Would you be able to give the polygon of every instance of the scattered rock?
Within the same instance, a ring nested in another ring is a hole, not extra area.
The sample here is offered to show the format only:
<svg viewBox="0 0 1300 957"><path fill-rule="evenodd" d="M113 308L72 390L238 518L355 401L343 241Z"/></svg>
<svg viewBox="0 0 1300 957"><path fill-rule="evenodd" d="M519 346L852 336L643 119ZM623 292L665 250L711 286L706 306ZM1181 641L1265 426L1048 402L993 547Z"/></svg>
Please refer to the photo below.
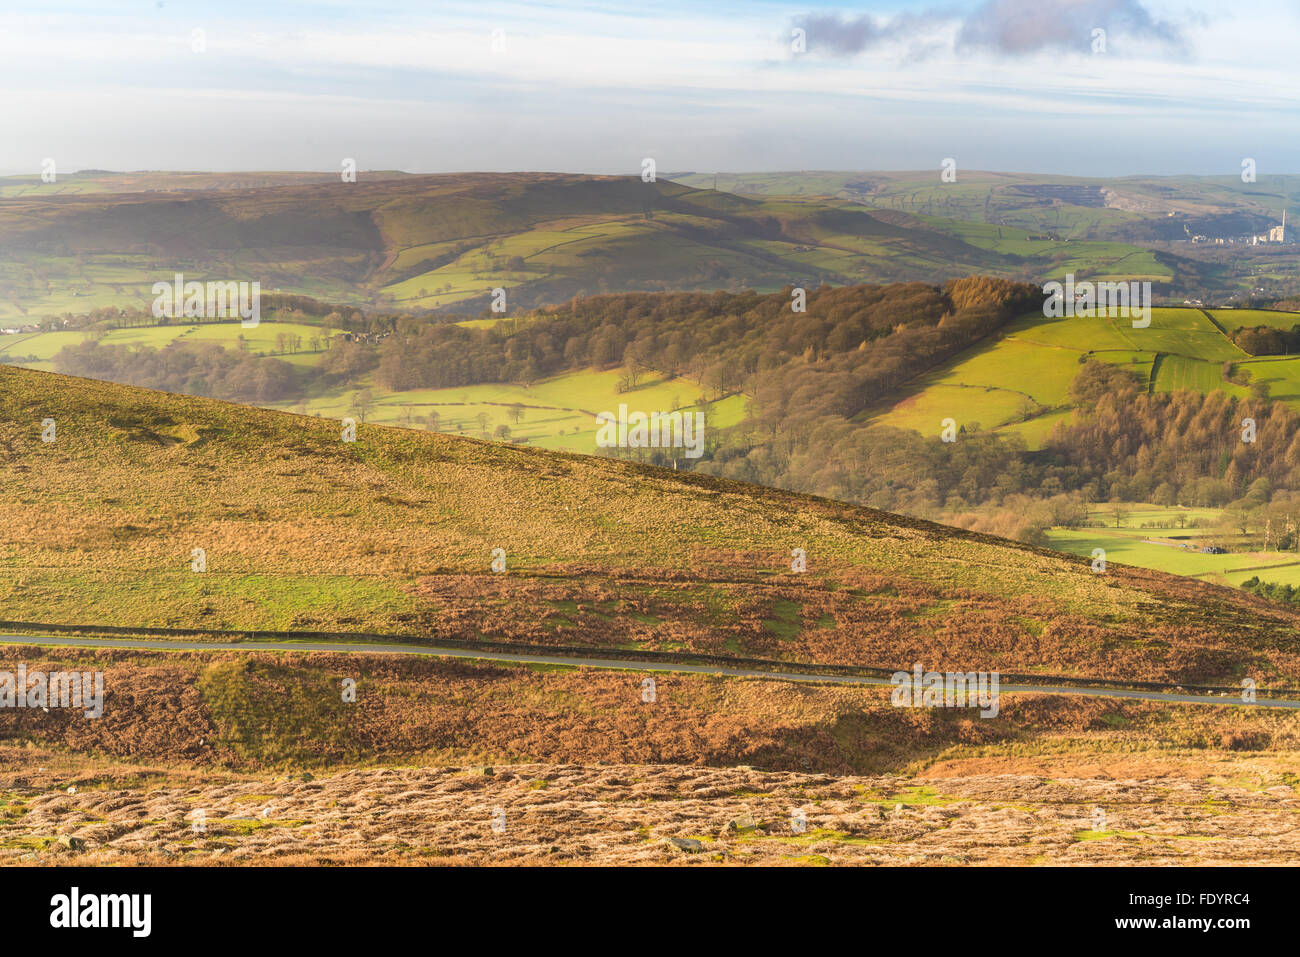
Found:
<svg viewBox="0 0 1300 957"><path fill-rule="evenodd" d="M697 839L670 837L666 839L666 844L670 847L685 853L700 853L703 849L703 843Z"/></svg>
<svg viewBox="0 0 1300 957"><path fill-rule="evenodd" d="M58 836L58 844L69 851L76 852L80 852L86 849L86 843L83 839L73 836L67 834Z"/></svg>
<svg viewBox="0 0 1300 957"><path fill-rule="evenodd" d="M759 824L751 813L745 812L728 821L723 827L719 836L724 839L743 833L753 831L759 828Z"/></svg>

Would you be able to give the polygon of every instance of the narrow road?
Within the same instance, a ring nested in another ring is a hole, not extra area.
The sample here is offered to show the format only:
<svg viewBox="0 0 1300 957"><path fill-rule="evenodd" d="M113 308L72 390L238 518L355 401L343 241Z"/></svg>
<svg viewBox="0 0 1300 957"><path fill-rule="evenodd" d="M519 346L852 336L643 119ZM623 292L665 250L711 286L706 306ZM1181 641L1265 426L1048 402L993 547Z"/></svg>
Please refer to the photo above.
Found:
<svg viewBox="0 0 1300 957"><path fill-rule="evenodd" d="M372 643L316 642L201 641L160 639L94 638L0 634L0 644L173 651L260 651L395 654L409 654L529 664L553 665L642 672L683 673L835 684L891 686L890 679L855 675L827 675L794 671L774 671L682 663L644 662L594 657L507 653L428 646ZM1260 698L1251 703L1242 702L1239 696L1219 696L1102 688L1000 684L999 693L1035 693L1143 700L1166 703L1275 708L1300 710L1300 701Z"/></svg>

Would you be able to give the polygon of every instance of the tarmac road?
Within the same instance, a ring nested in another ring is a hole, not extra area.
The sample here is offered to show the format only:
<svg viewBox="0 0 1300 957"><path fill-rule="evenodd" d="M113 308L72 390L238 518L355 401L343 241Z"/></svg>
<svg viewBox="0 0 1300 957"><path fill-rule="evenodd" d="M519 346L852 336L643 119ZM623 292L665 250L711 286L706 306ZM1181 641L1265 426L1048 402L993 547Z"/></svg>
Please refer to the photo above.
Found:
<svg viewBox="0 0 1300 957"><path fill-rule="evenodd" d="M829 675L795 671L774 671L687 663L649 662L592 657L512 653L431 646L349 642L290 642L101 638L0 634L0 644L175 651L284 651L379 654L412 654L529 664L541 664L643 672L684 673L837 684L891 686L888 678L854 675ZM1300 701L1259 697L1255 702L1243 702L1240 697L1106 688L1000 684L999 693L1038 693L1146 700L1163 703L1300 709Z"/></svg>

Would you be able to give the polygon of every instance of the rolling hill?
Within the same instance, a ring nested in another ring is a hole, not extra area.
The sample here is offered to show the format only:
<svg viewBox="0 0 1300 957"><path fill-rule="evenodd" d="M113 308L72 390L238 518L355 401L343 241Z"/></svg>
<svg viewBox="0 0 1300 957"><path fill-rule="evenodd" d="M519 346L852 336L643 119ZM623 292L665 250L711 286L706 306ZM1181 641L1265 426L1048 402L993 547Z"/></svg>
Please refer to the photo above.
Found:
<svg viewBox="0 0 1300 957"><path fill-rule="evenodd" d="M1146 278L1169 284L1175 303L1184 299L1240 304L1262 293L1278 299L1298 294L1300 285L1295 279L1300 249L1295 243L1251 245L1250 238L1278 225L1287 209L1295 217L1300 196L1300 175L1263 174L1248 184L1238 176L1139 176L1095 178L960 169L955 182L942 182L937 171L835 171L690 173L674 176L674 181L700 188L714 188L753 198L797 197L805 202L844 202L903 217L918 228L928 228L1003 255L1053 258L1058 276L1070 271L1095 278Z"/></svg>
<svg viewBox="0 0 1300 957"><path fill-rule="evenodd" d="M1300 202L1300 175L1260 175L1256 182L1244 183L1239 176L1140 176L1097 178L960 169L955 183L943 183L936 171L857 171L746 172L717 174L694 173L672 177L674 181L700 188L713 188L752 197L789 196L848 199L876 207L956 222L979 223L1056 234L1065 239L1132 242L1184 239L1190 233L1257 232L1277 223L1283 210Z"/></svg>
<svg viewBox="0 0 1300 957"><path fill-rule="evenodd" d="M0 709L0 862L104 864L594 863L695 864L1261 863L1294 858L1294 713L1285 710L1004 691L997 718L979 721L967 708L895 708L889 688L658 672L648 699L644 672L349 650L345 634L383 632L432 649L450 637L606 653L757 655L794 662L970 669L1190 684L1256 678L1262 689L1300 684L1300 615L1224 589L1112 565L1104 575L1057 553L831 501L623 462L368 425L346 444L335 422L0 366L0 601L5 609L0 669L102 671L106 708L97 721L59 708ZM35 623L81 625L83 634L170 628L178 650L15 643L13 632L49 632ZM225 650L193 650L178 641L188 631L332 631L322 651L265 635ZM807 571L790 566L794 548L806 551Z"/></svg>
<svg viewBox="0 0 1300 957"><path fill-rule="evenodd" d="M405 310L484 310L494 287L506 289L510 314L580 294L629 290L777 289L787 285L945 279L977 272L1027 279L1055 276L1062 264L1096 273L1170 280L1175 267L1125 243L1038 239L1021 230L983 232L967 224L945 226L902 211L871 209L844 199L758 198L639 178L536 173L436 175L362 174L357 183L330 182L321 174L176 174L89 175L46 187L26 179L0 183L0 322L29 323L46 315L82 314L103 306L148 308L152 284L181 272L191 279L260 281L264 292L300 293L345 304Z"/></svg>
<svg viewBox="0 0 1300 957"><path fill-rule="evenodd" d="M344 442L336 422L11 368L0 368L0 482L11 492L0 506L0 596L9 619L51 623L202 629L390 633L432 639L481 637L539 645L688 652L894 668L922 660L932 667L1209 683L1254 676L1262 685L1300 681L1297 617L1248 596L1154 573L1118 568L1098 576L1080 559L868 509L649 466L364 425L354 443ZM807 554L806 574L791 570L795 548ZM46 418L56 423L55 442L41 441ZM197 548L207 571L193 571Z"/></svg>

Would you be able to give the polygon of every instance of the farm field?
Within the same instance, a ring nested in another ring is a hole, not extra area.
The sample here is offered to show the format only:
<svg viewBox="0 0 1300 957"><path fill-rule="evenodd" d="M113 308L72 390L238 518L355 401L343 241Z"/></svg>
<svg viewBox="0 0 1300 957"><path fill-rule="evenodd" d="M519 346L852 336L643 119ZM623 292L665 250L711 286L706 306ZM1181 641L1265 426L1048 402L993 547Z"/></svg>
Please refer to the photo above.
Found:
<svg viewBox="0 0 1300 957"><path fill-rule="evenodd" d="M1074 529L1054 528L1046 532L1052 548L1091 559L1093 548L1103 548L1106 553L1106 560L1195 578L1224 585L1236 586L1254 574L1264 580L1300 586L1300 553L1272 551L1233 551L1223 554L1205 554L1198 551L1201 546L1225 541L1216 531L1224 510L1212 508L1168 508L1159 506L1132 504L1126 506L1118 528L1111 521L1107 526ZM1176 519L1189 523L1199 523L1199 527L1168 528L1142 527L1143 523L1167 523ZM1097 506L1093 513L1095 519L1106 520L1107 506Z"/></svg>
<svg viewBox="0 0 1300 957"><path fill-rule="evenodd" d="M979 344L903 388L901 397L869 409L860 420L937 434L941 419L952 416L960 424L977 423L981 428L1022 434L1030 448L1039 448L1054 425L1069 415L1071 402L1068 390L1081 362L1090 359L1119 364L1147 382L1149 390L1173 392L1185 388L1207 393L1218 388L1232 395L1245 396L1249 389L1223 379L1223 363L1233 362L1268 384L1275 398L1300 400L1300 358L1252 359L1240 349L1199 309L1155 308L1149 328L1133 329L1129 318L1092 316L1049 319L1033 314L1007 325L996 338Z"/></svg>
<svg viewBox="0 0 1300 957"><path fill-rule="evenodd" d="M558 376L532 384L494 383L434 390L389 391L377 386L368 374L354 384L296 400L270 403L266 406L334 420L352 416L372 423L480 436L507 425L514 441L590 454L596 453L596 415L606 410L616 414L619 403L626 403L631 411L705 411L707 429L723 429L739 423L745 415L747 399L739 394L702 402L702 386L685 378L666 379L649 373L635 389L619 392L619 370L592 370ZM0 356L28 368L54 371L53 356L61 349L94 339L107 346L146 346L160 349L171 343L216 343L228 349L272 357L302 368L317 365L326 354L325 344L340 331L316 325L263 319L256 327L244 328L239 322L165 325L92 332L64 331L0 335ZM299 351L283 353L282 335L296 335L300 341ZM362 416L358 407L358 394L369 394L372 404ZM498 324L500 319L464 321L458 324L484 327ZM525 408L517 421L511 407L517 403Z"/></svg>
<svg viewBox="0 0 1300 957"><path fill-rule="evenodd" d="M1288 331L1300 322L1300 316L1294 313L1271 310L1243 309L1211 309L1210 313L1218 323L1230 332L1240 327L1267 326Z"/></svg>
<svg viewBox="0 0 1300 957"><path fill-rule="evenodd" d="M35 357L35 361L21 362L25 367L53 371L53 356L64 347L78 345L93 338L105 345L145 346L160 349L173 342L190 343L217 343L228 349L243 349L254 355L266 355L297 363L313 364L324 355L326 341L339 332L316 325L277 321L263 318L257 326L245 328L240 322L165 325L115 329L105 332L55 331L0 336L0 355L9 359ZM297 335L302 341L301 352L282 354L277 336Z"/></svg>
<svg viewBox="0 0 1300 957"><path fill-rule="evenodd" d="M630 412L705 411L707 429L732 427L744 418L747 399L740 394L701 403L699 384L683 378L667 379L651 375L634 389L619 392L619 370L592 370L553 377L533 384L490 383L468 386L393 392L370 385L368 376L353 387L303 401L271 404L267 406L325 418L358 417L357 395L366 390L374 401L364 418L366 422L479 437L506 425L512 439L540 447L596 454L597 414L608 411L616 416L619 404L627 404ZM515 405L522 407L516 420Z"/></svg>

